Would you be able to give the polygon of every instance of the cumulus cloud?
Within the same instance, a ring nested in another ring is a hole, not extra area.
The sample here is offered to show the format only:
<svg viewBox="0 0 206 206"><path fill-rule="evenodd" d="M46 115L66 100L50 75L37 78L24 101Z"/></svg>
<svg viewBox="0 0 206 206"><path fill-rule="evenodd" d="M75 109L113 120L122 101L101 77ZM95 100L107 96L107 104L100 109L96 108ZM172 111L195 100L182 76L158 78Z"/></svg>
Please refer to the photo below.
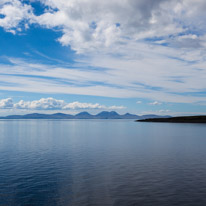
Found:
<svg viewBox="0 0 206 206"><path fill-rule="evenodd" d="M115 109L113 110L120 109L125 109L125 107L123 106L114 106L116 105L110 106L108 108L108 106L97 104L99 103L94 104L88 103L72 102L73 103L69 103L64 106L63 109L110 109L108 110Z"/></svg>
<svg viewBox="0 0 206 206"><path fill-rule="evenodd" d="M135 103L140 104L142 103L142 101L138 101Z"/></svg>
<svg viewBox="0 0 206 206"><path fill-rule="evenodd" d="M95 50L106 47L107 48L119 44L126 44L129 40L134 42L141 39L150 38L164 38L164 41L174 44L178 44L183 47L186 46L195 47L205 45L202 37L205 33L206 26L204 20L206 16L205 11L206 5L204 0L193 1L191 0L140 0L136 1L130 0L106 0L102 1L90 0L39 0L46 8L42 15L34 15L34 9L30 1L10 0L2 0L0 4L0 14L4 16L0 20L0 26L11 32L15 32L22 29L22 25L27 28L29 25L34 23L47 28L53 29L57 28L61 30L63 34L58 40L63 45L69 45L78 52L84 52L90 50ZM193 33L198 32L196 40L189 33ZM183 39L178 38L181 33L188 36ZM192 27L195 31L190 31Z"/></svg>
<svg viewBox="0 0 206 206"><path fill-rule="evenodd" d="M31 5L25 4L18 0L1 0L0 5L0 15L4 17L0 18L0 26L4 28L6 31L11 32L15 35L16 31L21 31L22 29L22 24L25 29L28 28L29 20L30 22L33 17L33 14ZM21 27L20 25L21 23Z"/></svg>
<svg viewBox="0 0 206 206"><path fill-rule="evenodd" d="M151 105L161 105L163 103L156 101L149 103Z"/></svg>
<svg viewBox="0 0 206 206"><path fill-rule="evenodd" d="M0 109L9 109L13 108L14 104L13 105L13 100L10 98L6 98L8 99L4 99L0 100Z"/></svg>
<svg viewBox="0 0 206 206"><path fill-rule="evenodd" d="M115 0L98 1L94 0L69 0L71 1L64 0L60 1L56 0L42 0L41 2L45 5L50 7L52 9L35 18L35 21L39 24L48 28L53 28L57 27L61 28L63 35L59 38L59 42L63 45L70 45L75 50L80 53L90 50L96 50L102 48L109 48L117 44L124 44L128 42L124 39L129 39L133 41L146 38L171 35L175 35L183 31L182 27L173 21L173 17L170 11L177 1L171 1L155 0L157 1L149 0L140 0L136 1L128 0L123 1Z"/></svg>
<svg viewBox="0 0 206 206"><path fill-rule="evenodd" d="M121 109L125 109L125 107L123 106L118 106L112 105L114 106L109 106L101 105L97 103L96 104L88 103L74 102L68 103L63 100L59 100L49 97L51 98L42 98L38 100L31 101L27 101L21 100L18 102L17 103L13 103L13 101L11 98L5 99L0 100L0 109L16 109L35 110L69 110L88 109L109 109L107 110L115 109L113 110Z"/></svg>
<svg viewBox="0 0 206 206"><path fill-rule="evenodd" d="M88 103L72 102L73 103L69 103L64 106L63 109L105 109L106 107L97 103L95 104Z"/></svg>
<svg viewBox="0 0 206 206"><path fill-rule="evenodd" d="M53 98L41 98L43 99L32 101L28 101L20 100L18 103L14 104L14 108L20 109L24 109L41 110L58 109L62 109L67 104L62 100L57 100Z"/></svg>

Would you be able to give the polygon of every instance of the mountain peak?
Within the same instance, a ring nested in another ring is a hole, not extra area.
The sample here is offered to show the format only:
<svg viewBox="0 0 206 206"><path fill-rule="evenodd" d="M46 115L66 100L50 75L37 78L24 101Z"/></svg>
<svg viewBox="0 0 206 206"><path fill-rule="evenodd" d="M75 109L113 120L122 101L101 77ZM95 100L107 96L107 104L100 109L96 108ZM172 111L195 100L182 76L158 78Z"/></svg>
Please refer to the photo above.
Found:
<svg viewBox="0 0 206 206"><path fill-rule="evenodd" d="M77 114L76 113L75 117L81 119L92 119L93 117L94 116L87 112L81 112Z"/></svg>
<svg viewBox="0 0 206 206"><path fill-rule="evenodd" d="M86 112L81 112L77 114L74 116L85 115L92 115L90 113Z"/></svg>
<svg viewBox="0 0 206 206"><path fill-rule="evenodd" d="M116 111L103 111L98 114L96 115L102 114L106 114L119 115Z"/></svg>
<svg viewBox="0 0 206 206"><path fill-rule="evenodd" d="M117 112L113 111L109 112L110 111L103 111L96 115L97 118L104 119L121 119L121 114L120 116Z"/></svg>

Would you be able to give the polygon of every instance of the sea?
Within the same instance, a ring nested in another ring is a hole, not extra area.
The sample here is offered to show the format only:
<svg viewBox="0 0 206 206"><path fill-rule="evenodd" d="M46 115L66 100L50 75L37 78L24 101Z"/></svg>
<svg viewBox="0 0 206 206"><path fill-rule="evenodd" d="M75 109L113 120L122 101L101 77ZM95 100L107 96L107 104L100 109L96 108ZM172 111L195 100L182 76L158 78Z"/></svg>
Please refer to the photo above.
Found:
<svg viewBox="0 0 206 206"><path fill-rule="evenodd" d="M158 123L136 122L132 120L0 120L0 206L206 206L206 124L168 123Z"/></svg>

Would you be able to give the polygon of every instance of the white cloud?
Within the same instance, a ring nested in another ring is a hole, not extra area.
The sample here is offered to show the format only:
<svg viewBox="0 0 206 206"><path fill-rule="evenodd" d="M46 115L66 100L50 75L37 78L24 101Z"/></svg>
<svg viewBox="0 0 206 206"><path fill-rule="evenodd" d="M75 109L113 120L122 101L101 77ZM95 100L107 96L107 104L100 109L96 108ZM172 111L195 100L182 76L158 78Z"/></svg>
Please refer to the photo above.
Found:
<svg viewBox="0 0 206 206"><path fill-rule="evenodd" d="M171 35L175 35L184 30L180 25L176 24L173 20L173 15L170 9L175 6L177 1L149 0L141 0L137 1L127 0L122 1L116 0L107 0L103 1L89 0L69 0L71 1L64 0L60 1L56 0L42 0L43 3L56 11L51 10L35 18L35 21L39 24L48 28L53 28L57 27L61 28L63 32L63 36L58 39L64 45L69 45L76 51L81 53L87 50L95 50L102 48L109 48L115 44L126 43L125 39L130 39L134 41L145 38Z"/></svg>
<svg viewBox="0 0 206 206"><path fill-rule="evenodd" d="M157 102L159 101L155 101L148 104L153 105L161 105L163 103Z"/></svg>
<svg viewBox="0 0 206 206"><path fill-rule="evenodd" d="M102 1L92 0L40 0L47 8L42 15L35 16L30 5L18 0L1 0L0 5L0 12L4 17L0 17L0 26L6 30L14 33L22 29L22 25L27 28L33 23L47 28L54 29L58 28L62 33L58 40L63 45L69 45L78 53L84 53L83 58L76 55L76 60L80 66L73 69L62 67L32 63L14 60L12 65L1 65L1 80L6 83L0 86L1 90L47 93L58 93L118 97L150 98L156 101L189 103L206 102L206 96L201 94L206 91L206 26L205 22L206 16L206 0L137 0L106 0ZM89 70L88 67L103 68L97 71Z"/></svg>
<svg viewBox="0 0 206 206"><path fill-rule="evenodd" d="M9 109L13 108L13 100L10 98L6 98L8 99L4 99L0 100L0 109Z"/></svg>
<svg viewBox="0 0 206 206"><path fill-rule="evenodd" d="M119 109L123 109L126 107L122 106L112 106L108 107L103 105L97 104L99 103L94 104L88 103L72 102L73 103L69 103L64 106L63 109L114 109L114 110Z"/></svg>
<svg viewBox="0 0 206 206"><path fill-rule="evenodd" d="M138 101L135 103L140 104L142 103L142 101Z"/></svg>
<svg viewBox="0 0 206 206"><path fill-rule="evenodd" d="M57 93L86 95L128 98L126 97L143 98L147 98L162 102L194 103L199 102L206 102L206 97L202 95L197 95L196 92L202 92L206 86L205 78L206 76L206 70L204 60L200 60L197 64L190 65L184 62L174 59L166 58L162 60L162 55L167 52L159 47L155 47L153 52L152 48L148 55L149 49L145 46L139 45L141 50L147 51L144 59L131 59L106 56L98 57L100 56L94 56L79 64L75 68L53 66L44 64L40 64L18 59L10 59L11 65L1 64L1 74L0 79L2 83L0 86L0 90L18 91L27 92L34 92L48 94ZM87 68L87 64L95 68L106 68L94 70ZM176 53L180 56L178 52L169 50L171 54ZM190 96L186 94L190 92Z"/></svg>
<svg viewBox="0 0 206 206"><path fill-rule="evenodd" d="M41 98L43 99L32 101L28 101L20 100L18 103L14 104L14 108L19 109L25 109L40 110L57 109L61 109L67 104L62 100L57 100L53 98Z"/></svg>
<svg viewBox="0 0 206 206"><path fill-rule="evenodd" d="M166 113L170 112L170 110L159 110L159 113Z"/></svg>
<svg viewBox="0 0 206 206"><path fill-rule="evenodd" d="M21 1L17 0L1 0L0 5L0 14L3 15L3 18L0 18L0 26L4 28L5 30L14 34L17 32L15 31L21 31L22 27L21 29L20 23L24 22L23 23L23 27L26 29L28 28L28 24L29 22L33 17L32 8L30 5L21 3Z"/></svg>
<svg viewBox="0 0 206 206"><path fill-rule="evenodd" d="M0 109L15 109L34 110L69 110L88 109L103 109L110 110L125 109L125 107L123 106L118 106L112 105L114 106L109 106L101 105L97 103L95 104L91 103L87 103L75 102L68 103L63 100L59 100L49 97L51 98L42 98L38 100L31 101L27 101L21 100L19 102L15 103L13 103L13 101L11 98L5 99L0 100Z"/></svg>
<svg viewBox="0 0 206 206"><path fill-rule="evenodd" d="M203 46L206 40L202 40L202 34L204 37L206 26L204 20L206 16L205 11L206 5L205 0L199 0L194 2L193 0L140 0L136 1L132 0L106 0L102 1L90 0L38 0L47 7L42 15L36 16L33 12L34 8L28 3L18 0L2 0L0 4L0 13L6 17L0 19L0 25L8 31L15 33L16 31L21 30L22 24L26 28L33 23L52 29L58 28L62 31L63 35L59 38L59 42L63 45L70 45L75 50L80 53L90 50L98 51L99 49L108 48L123 44L127 45L128 40L135 42L138 40L148 38L164 38L166 42L181 46L187 46L186 41L192 47ZM179 34L186 33L192 33L191 28L196 32L198 32L198 36L194 39L194 34L185 34L185 38L180 41ZM191 40L192 44L188 41Z"/></svg>

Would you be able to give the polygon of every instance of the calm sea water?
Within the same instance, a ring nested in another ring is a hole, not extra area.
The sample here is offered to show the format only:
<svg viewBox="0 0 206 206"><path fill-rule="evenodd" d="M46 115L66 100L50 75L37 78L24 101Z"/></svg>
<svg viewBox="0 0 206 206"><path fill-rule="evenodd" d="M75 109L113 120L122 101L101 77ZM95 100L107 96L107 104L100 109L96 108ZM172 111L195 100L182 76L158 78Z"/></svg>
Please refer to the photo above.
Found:
<svg viewBox="0 0 206 206"><path fill-rule="evenodd" d="M132 120L71 120L67 121L41 120L12 120L8 121L0 121L0 206L110 206L155 206L179 205L206 206L206 124L137 123Z"/></svg>

